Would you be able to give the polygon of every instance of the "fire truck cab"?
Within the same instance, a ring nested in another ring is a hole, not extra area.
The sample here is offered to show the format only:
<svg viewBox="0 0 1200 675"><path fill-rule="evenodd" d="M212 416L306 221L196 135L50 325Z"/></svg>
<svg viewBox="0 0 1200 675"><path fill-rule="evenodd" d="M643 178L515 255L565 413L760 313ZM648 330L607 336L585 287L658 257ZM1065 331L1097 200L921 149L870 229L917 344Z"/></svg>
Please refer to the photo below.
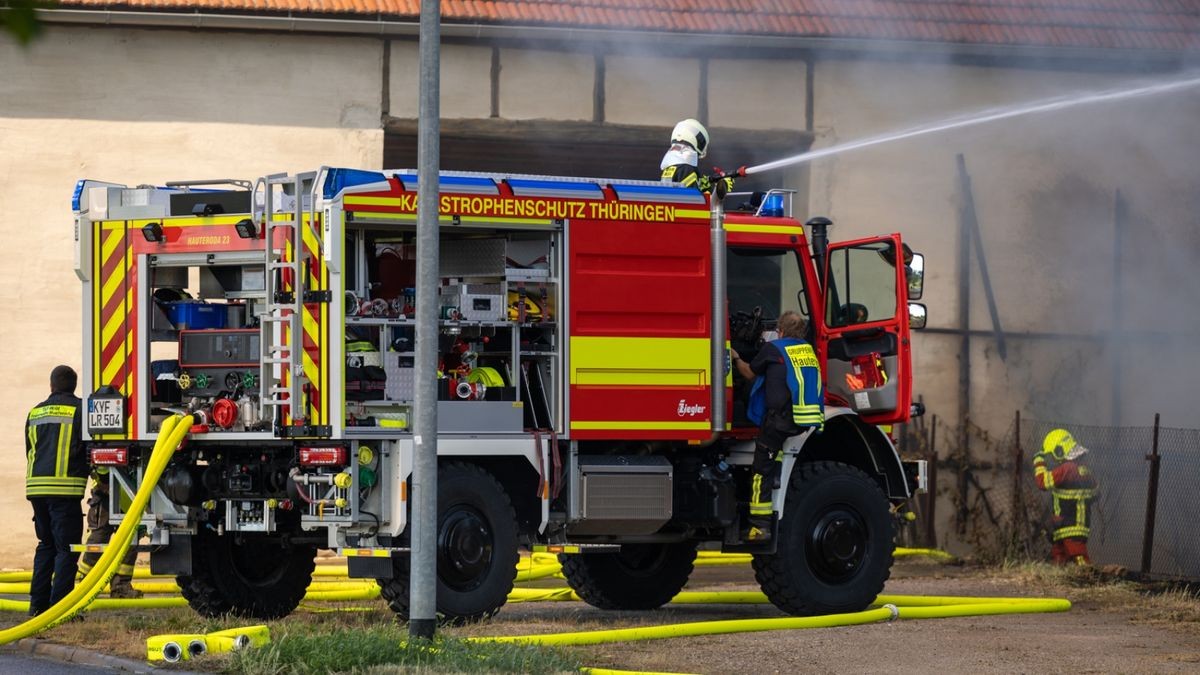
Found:
<svg viewBox="0 0 1200 675"><path fill-rule="evenodd" d="M809 220L812 244L783 190L716 200L689 188L652 182L444 172L439 178L438 612L447 621L477 620L498 612L512 587L520 546L561 552L566 579L588 603L607 609L649 609L667 603L687 581L698 548L752 552L756 577L772 602L794 615L861 610L880 592L891 566L896 514L924 481L924 464L902 462L881 426L905 422L911 411L910 324L918 315L924 263L894 233L829 245L829 220ZM197 413L202 420L165 471L142 518L153 572L175 574L191 607L203 614L271 618L291 613L306 592L319 548L346 555L351 576L377 579L390 606L403 617L408 612L408 492L413 456L416 172L326 169L257 179L177 182L154 188L80 180L74 198L77 275L83 283L85 439L95 463L110 466L113 518L121 519L119 491L136 492L160 423L173 412ZM789 308L803 313L825 377L825 430L794 437L785 449L771 541L747 543L744 528L756 428L744 416L748 384L731 372L729 348L749 359L773 333L775 317Z"/></svg>

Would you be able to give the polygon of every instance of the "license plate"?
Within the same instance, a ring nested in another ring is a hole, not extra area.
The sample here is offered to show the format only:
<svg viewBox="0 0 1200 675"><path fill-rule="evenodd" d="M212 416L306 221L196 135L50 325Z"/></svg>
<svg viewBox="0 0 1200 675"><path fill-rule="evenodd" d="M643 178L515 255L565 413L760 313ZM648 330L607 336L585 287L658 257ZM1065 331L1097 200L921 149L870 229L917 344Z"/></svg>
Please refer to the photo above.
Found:
<svg viewBox="0 0 1200 675"><path fill-rule="evenodd" d="M124 404L124 398L91 398L88 402L88 426L91 433L123 432L125 427Z"/></svg>

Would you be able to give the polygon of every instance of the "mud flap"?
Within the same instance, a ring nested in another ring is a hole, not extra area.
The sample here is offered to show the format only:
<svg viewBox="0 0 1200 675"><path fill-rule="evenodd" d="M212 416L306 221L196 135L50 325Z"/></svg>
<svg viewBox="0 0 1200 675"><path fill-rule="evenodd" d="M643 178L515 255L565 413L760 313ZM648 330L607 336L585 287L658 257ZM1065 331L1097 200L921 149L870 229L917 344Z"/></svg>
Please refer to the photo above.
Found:
<svg viewBox="0 0 1200 675"><path fill-rule="evenodd" d="M150 554L150 570L153 575L187 576L192 575L192 545L193 537L186 535L176 535L171 537L170 544L160 547L155 547Z"/></svg>

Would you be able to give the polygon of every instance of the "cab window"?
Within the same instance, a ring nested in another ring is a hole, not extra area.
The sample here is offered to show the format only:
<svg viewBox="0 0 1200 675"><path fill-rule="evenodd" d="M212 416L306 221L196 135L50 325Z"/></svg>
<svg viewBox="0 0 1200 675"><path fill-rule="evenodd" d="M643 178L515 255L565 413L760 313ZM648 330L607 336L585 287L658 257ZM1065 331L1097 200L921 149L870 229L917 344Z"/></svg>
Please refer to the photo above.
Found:
<svg viewBox="0 0 1200 675"><path fill-rule="evenodd" d="M849 326L894 318L896 309L896 271L890 260L894 259L891 243L873 242L861 246L837 249L830 252L826 312L826 324L832 328Z"/></svg>

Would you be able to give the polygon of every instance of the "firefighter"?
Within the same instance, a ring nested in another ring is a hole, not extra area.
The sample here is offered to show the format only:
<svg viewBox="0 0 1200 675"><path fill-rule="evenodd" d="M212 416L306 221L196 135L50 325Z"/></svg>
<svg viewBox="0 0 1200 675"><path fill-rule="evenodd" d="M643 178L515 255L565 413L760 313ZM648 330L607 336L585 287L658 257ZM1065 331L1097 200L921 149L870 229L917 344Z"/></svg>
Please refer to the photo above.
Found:
<svg viewBox="0 0 1200 675"><path fill-rule="evenodd" d="M706 194L715 191L719 199L733 189L734 181L732 176L719 175L712 177L699 174L697 168L698 160L706 156L710 138L706 128L698 121L690 118L680 121L674 128L671 135L671 146L664 156L660 164L662 182L677 183L687 187L694 187Z"/></svg>
<svg viewBox="0 0 1200 675"><path fill-rule="evenodd" d="M29 614L35 616L47 610L74 590L78 556L70 547L81 542L83 519L80 506L89 473L87 460L81 440L81 400L74 395L78 377L72 368L60 364L50 374L51 396L30 411L25 426L25 444L27 456L26 495L33 509L35 531L38 541L34 557Z"/></svg>
<svg viewBox="0 0 1200 675"><path fill-rule="evenodd" d="M89 531L86 544L108 544L116 528L110 521L109 499L110 495L108 468L98 467L92 477L91 491L88 501L89 507L86 520ZM115 598L140 598L144 594L131 586L137 552L131 545L109 583L109 596ZM101 555L97 552L88 552L83 555L79 565L79 577L86 575L98 561ZM122 490L122 505L129 500Z"/></svg>
<svg viewBox="0 0 1200 675"><path fill-rule="evenodd" d="M783 445L787 439L810 430L821 431L824 421L822 380L817 358L811 345L803 340L806 322L796 311L786 311L777 319L776 330L781 337L763 345L751 363L744 362L735 350L731 350L731 358L742 377L754 380L747 409L747 418L760 425L760 433L756 440L749 510L750 518L749 541L763 541L770 538L772 517L771 490L779 488Z"/></svg>
<svg viewBox="0 0 1200 675"><path fill-rule="evenodd" d="M1080 459L1088 452L1087 448L1077 442L1069 432L1063 429L1054 429L1043 439L1043 451L1033 456L1034 478L1038 488L1050 492L1053 500L1052 535L1052 556L1055 563L1062 565L1071 564L1090 565L1087 546L1090 504L1096 495L1097 483L1094 475Z"/></svg>

